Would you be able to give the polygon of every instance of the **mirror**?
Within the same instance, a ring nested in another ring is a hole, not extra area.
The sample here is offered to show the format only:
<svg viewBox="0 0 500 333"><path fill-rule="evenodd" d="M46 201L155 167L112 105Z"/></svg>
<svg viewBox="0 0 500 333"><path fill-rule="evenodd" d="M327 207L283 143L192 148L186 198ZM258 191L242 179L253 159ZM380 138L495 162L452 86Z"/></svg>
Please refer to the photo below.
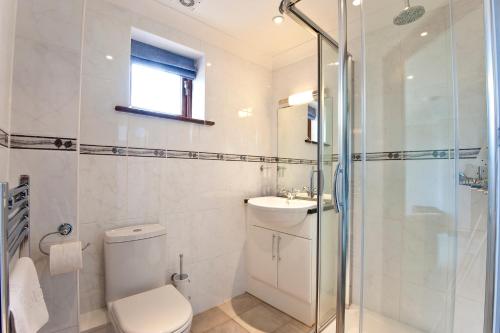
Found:
<svg viewBox="0 0 500 333"><path fill-rule="evenodd" d="M308 198L312 199L314 196L312 192L316 192L317 188L316 175L311 179L312 172L317 169L318 117L318 101L313 101L304 104L289 106L288 105L278 108L277 113L277 134L278 172L277 187L278 193L285 189L289 191L295 190L299 198ZM331 115L326 114L328 119L323 120L324 153L331 156L336 148L332 144L332 135L327 135L327 133L332 133L332 128L326 128L332 126ZM326 174L325 185L326 192L331 188L330 183L331 176ZM325 98L325 105L333 103L332 98Z"/></svg>

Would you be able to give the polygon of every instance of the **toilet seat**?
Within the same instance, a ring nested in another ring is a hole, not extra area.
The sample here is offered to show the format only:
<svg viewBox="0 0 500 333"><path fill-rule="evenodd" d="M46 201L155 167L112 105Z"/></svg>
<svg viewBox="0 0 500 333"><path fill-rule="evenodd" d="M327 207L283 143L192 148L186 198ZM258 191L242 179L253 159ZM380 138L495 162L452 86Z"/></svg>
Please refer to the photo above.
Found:
<svg viewBox="0 0 500 333"><path fill-rule="evenodd" d="M180 333L185 331L190 327L193 315L191 305L177 289L171 285L161 287L114 301L109 304L110 319L117 330L121 333Z"/></svg>

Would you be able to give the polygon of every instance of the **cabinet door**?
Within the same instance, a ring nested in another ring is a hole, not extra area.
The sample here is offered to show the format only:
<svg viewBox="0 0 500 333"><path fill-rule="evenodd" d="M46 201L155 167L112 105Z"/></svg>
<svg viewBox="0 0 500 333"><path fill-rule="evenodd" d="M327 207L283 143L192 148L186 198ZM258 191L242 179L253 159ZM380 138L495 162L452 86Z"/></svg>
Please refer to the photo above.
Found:
<svg viewBox="0 0 500 333"><path fill-rule="evenodd" d="M280 233L277 243L278 257L278 288L283 291L303 301L310 303L312 302L312 280L313 276L312 271L312 241L307 239L302 238Z"/></svg>
<svg viewBox="0 0 500 333"><path fill-rule="evenodd" d="M254 226L250 226L250 234L248 240L248 260L249 264L248 267L250 276L260 281L277 288L277 267L276 244L278 233L274 232L270 230Z"/></svg>

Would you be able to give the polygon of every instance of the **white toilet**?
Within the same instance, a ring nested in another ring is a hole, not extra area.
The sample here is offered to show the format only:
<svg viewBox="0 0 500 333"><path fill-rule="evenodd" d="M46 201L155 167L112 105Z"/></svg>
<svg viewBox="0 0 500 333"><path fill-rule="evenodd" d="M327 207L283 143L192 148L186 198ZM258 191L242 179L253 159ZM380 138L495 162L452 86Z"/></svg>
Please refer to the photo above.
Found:
<svg viewBox="0 0 500 333"><path fill-rule="evenodd" d="M105 254L105 289L109 318L117 333L189 333L193 315L191 304L173 285L165 285L167 280L166 245L166 231L164 227L158 224L148 224L115 229L105 232L104 246Z"/></svg>

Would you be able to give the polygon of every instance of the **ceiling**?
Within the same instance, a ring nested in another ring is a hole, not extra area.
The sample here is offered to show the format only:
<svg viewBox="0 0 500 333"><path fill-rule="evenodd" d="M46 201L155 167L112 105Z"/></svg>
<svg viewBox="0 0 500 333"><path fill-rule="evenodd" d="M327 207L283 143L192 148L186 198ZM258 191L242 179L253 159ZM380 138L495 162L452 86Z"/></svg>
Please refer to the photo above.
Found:
<svg viewBox="0 0 500 333"><path fill-rule="evenodd" d="M299 60L316 52L314 36L286 15L283 24L277 25L272 21L273 16L280 15L278 8L281 0L253 0L249 1L235 0L196 0L196 5L190 9L181 5L179 0L154 0L209 26L243 43L261 56L273 59L273 69ZM337 0L301 0L296 6L332 36L337 40ZM392 25L392 19L403 7L403 0L364 0L365 18L365 29L373 30ZM361 15L360 6L353 6L352 0L348 0L348 19L349 33L351 37L361 34ZM429 11L448 2L448 0L413 0L412 4L422 4Z"/></svg>
<svg viewBox="0 0 500 333"><path fill-rule="evenodd" d="M287 51L314 38L309 32L287 17L282 24L276 25L272 20L273 16L280 15L278 8L281 0L253 0L249 1L233 0L202 0L192 9L184 7L176 0L155 0L186 14L231 36L245 42L253 48L258 50L265 56L273 57ZM303 0L303 2L310 2L306 8L313 13L323 11L335 2L331 0Z"/></svg>

